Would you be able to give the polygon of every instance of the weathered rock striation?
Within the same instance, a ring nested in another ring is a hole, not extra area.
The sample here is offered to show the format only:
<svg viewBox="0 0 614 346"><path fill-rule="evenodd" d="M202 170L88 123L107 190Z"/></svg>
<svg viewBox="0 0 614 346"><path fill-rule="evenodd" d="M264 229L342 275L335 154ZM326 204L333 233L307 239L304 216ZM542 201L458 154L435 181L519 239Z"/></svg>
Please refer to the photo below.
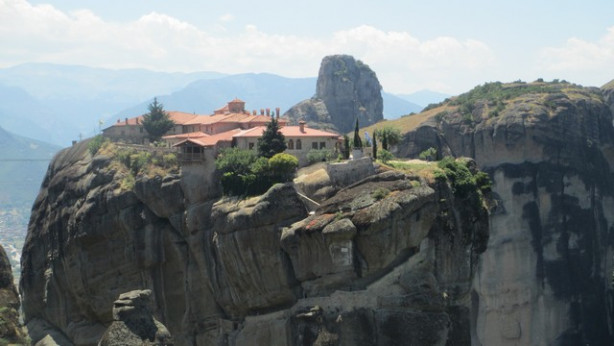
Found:
<svg viewBox="0 0 614 346"><path fill-rule="evenodd" d="M293 183L274 185L265 195L244 199L220 197L215 190L198 183L196 166L165 177L138 177L134 189L121 189L122 172L116 169L112 157L90 155L84 142L62 151L53 161L34 207L22 258L21 286L25 319L34 342L47 338L63 345L96 345L109 326L118 321L111 308L119 295L132 290L151 290L151 314L166 327L177 345L384 345L399 343L428 344L470 344L471 305L470 292L478 254L484 250L488 235L488 220L480 199L456 197L449 183L394 171L380 172L359 181L330 177L343 169L316 172L318 185L328 178L330 188L319 196L320 205L311 216Z"/></svg>
<svg viewBox="0 0 614 346"><path fill-rule="evenodd" d="M319 72L315 96L308 100L303 101L288 110L284 115L289 117L294 123L304 119L310 127L332 129L345 133L350 132L354 127L354 120L358 118L360 125L365 126L375 123L383 119L383 99L381 95L381 86L374 72L366 64L347 55L335 55L326 57L322 60Z"/></svg>
<svg viewBox="0 0 614 346"><path fill-rule="evenodd" d="M14 284L11 265L8 257L3 247L0 245L0 344L25 344L25 336L23 331L19 322L19 313L20 303L18 294Z"/></svg>
<svg viewBox="0 0 614 346"><path fill-rule="evenodd" d="M614 224L614 134L611 89L586 88L566 83L517 84L499 86L491 83L431 111L434 115L406 135L398 151L403 156L414 157L430 146L437 148L439 153L471 157L494 179L493 191L497 196L498 206L489 219L491 234L486 252L481 257L474 283L472 302L476 309L473 345L546 345L613 344L614 289L612 285Z"/></svg>

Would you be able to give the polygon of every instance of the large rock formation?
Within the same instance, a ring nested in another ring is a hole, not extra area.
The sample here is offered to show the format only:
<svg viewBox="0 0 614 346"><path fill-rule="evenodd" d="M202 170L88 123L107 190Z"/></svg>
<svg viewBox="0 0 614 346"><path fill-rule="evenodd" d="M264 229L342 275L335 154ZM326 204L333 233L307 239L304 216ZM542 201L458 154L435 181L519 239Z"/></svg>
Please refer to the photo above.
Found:
<svg viewBox="0 0 614 346"><path fill-rule="evenodd" d="M304 119L310 127L318 128L333 129L343 133L350 132L354 127L355 118L358 118L360 125L365 126L375 123L383 119L383 100L381 94L381 86L374 72L366 64L347 55L326 56L321 63L317 82L316 95L311 99L300 102L285 113L294 123Z"/></svg>
<svg viewBox="0 0 614 346"><path fill-rule="evenodd" d="M321 204L311 216L292 183L275 185L265 195L244 199L222 197L199 179L197 166L184 167L180 175L139 176L133 190L121 188L126 174L111 156L90 156L86 143L80 143L60 153L52 163L34 207L22 258L21 286L25 319L34 341L53 339L57 344L96 345L106 329L116 321L111 308L118 295L131 290L151 290L152 312L168 329L176 345L322 345L469 344L471 317L470 290L478 253L484 250L488 232L487 216L477 192L468 197L457 197L448 182L394 171L378 173L357 182L345 176L336 180L335 172L350 172L339 168L316 173L318 184L327 179L329 189L320 195ZM332 181L340 181L351 186L343 188ZM301 185L311 186L308 178Z"/></svg>
<svg viewBox="0 0 614 346"><path fill-rule="evenodd" d="M407 136L399 148L400 155L414 156L429 147L438 148L439 153L473 157L482 169L489 172L494 181L493 190L498 196L498 208L490 217L491 235L486 252L480 259L472 300L477 311L473 345L597 345L614 344L613 320L614 292L612 285L614 224L614 134L611 89L584 88L566 83L500 84L483 85L430 112L431 116Z"/></svg>
<svg viewBox="0 0 614 346"><path fill-rule="evenodd" d="M0 245L0 344L4 344L8 343L15 344L21 344L25 343L24 333L19 322L19 310L20 306L19 297L13 281L12 268L8 257L3 247Z"/></svg>

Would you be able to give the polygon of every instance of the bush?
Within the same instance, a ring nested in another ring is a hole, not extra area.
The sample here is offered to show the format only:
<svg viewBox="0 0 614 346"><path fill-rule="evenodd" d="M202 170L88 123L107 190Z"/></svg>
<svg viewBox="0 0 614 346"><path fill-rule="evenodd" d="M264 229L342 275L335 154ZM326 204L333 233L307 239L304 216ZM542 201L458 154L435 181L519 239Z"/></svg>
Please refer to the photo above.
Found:
<svg viewBox="0 0 614 346"><path fill-rule="evenodd" d="M151 162L152 156L149 152L140 152L130 155L130 162L131 162L130 166L129 166L132 172L135 176L142 171L144 167L145 167Z"/></svg>
<svg viewBox="0 0 614 346"><path fill-rule="evenodd" d="M96 154L107 140L106 138L101 135L97 135L90 140L88 144L88 149L90 153L92 156L96 155Z"/></svg>
<svg viewBox="0 0 614 346"><path fill-rule="evenodd" d="M271 174L276 182L286 182L292 179L298 165L298 160L295 156L288 154L284 153L280 153L275 155L269 159L269 166Z"/></svg>
<svg viewBox="0 0 614 346"><path fill-rule="evenodd" d="M334 156L332 150L326 149L311 149L307 154L307 159L310 164L317 162L327 161L331 161L332 160Z"/></svg>
<svg viewBox="0 0 614 346"><path fill-rule="evenodd" d="M373 191L372 196L376 201L378 201L386 197L390 192L391 191L386 188L380 187Z"/></svg>
<svg viewBox="0 0 614 346"><path fill-rule="evenodd" d="M430 161L435 159L437 155L437 151L435 148L431 147L426 150L422 151L419 155L419 158L426 161Z"/></svg>
<svg viewBox="0 0 614 346"><path fill-rule="evenodd" d="M165 167L172 167L177 165L178 164L178 160L176 154L173 153L163 154L163 162Z"/></svg>
<svg viewBox="0 0 614 346"><path fill-rule="evenodd" d="M379 149L381 150L378 150L378 160L385 164L389 161L393 159L394 157L388 150L384 149Z"/></svg>
<svg viewBox="0 0 614 346"><path fill-rule="evenodd" d="M436 171L434 175L437 180L449 180L452 186L455 196L459 198L466 198L479 192L484 193L490 191L492 185L489 175L483 172L477 172L474 176L469 169L466 162L456 160L452 157L447 156L438 163L438 167L443 171Z"/></svg>
<svg viewBox="0 0 614 346"><path fill-rule="evenodd" d="M249 150L243 150L236 148L230 148L222 151L216 160L216 167L222 174L221 180L224 193L231 195L252 195L264 193L267 190L274 184L280 182L285 182L291 180L298 165L298 159L291 155L283 153L279 153L268 159L265 157L257 157L253 151Z"/></svg>

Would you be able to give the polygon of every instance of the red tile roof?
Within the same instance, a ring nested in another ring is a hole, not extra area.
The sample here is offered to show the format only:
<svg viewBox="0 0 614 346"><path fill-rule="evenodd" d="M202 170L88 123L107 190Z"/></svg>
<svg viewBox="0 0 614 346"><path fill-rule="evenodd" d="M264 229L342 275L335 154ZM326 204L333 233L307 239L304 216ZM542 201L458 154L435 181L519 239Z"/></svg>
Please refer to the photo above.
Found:
<svg viewBox="0 0 614 346"><path fill-rule="evenodd" d="M286 137L333 137L338 138L340 135L336 133L315 129L304 127L304 132L300 132L300 126L284 126L280 128L280 132ZM254 137L260 137L267 127L263 126L258 126L253 128L246 130L242 133L235 136L236 137L245 137L249 138Z"/></svg>
<svg viewBox="0 0 614 346"><path fill-rule="evenodd" d="M229 131L213 135L206 135L202 137L191 137L177 143L173 146L179 146L187 142L189 142L205 147L209 147L217 145L220 142L224 142L224 141L228 142L232 141L234 135L238 134L244 131L240 129L234 129Z"/></svg>
<svg viewBox="0 0 614 346"><path fill-rule="evenodd" d="M199 131L195 132L185 133L180 134L163 136L162 138L165 139L177 139L196 138L209 137L211 136L207 134Z"/></svg>
<svg viewBox="0 0 614 346"><path fill-rule="evenodd" d="M176 111L167 111L171 120L177 125L183 125L190 120L198 116L195 114ZM129 125L133 126L142 124L143 119L143 115L140 116L126 119L123 120L119 119L113 126L129 126Z"/></svg>

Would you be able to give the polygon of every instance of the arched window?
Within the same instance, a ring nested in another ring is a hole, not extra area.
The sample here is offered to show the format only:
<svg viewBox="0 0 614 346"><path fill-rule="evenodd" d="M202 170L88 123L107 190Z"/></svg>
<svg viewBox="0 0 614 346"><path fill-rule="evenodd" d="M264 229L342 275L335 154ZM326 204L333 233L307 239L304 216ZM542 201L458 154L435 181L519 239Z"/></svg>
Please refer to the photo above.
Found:
<svg viewBox="0 0 614 346"><path fill-rule="evenodd" d="M296 150L302 150L302 144L301 139L297 139L296 144Z"/></svg>
<svg viewBox="0 0 614 346"><path fill-rule="evenodd" d="M288 145L287 146L289 150L293 150L294 148L294 142L291 138L288 142Z"/></svg>

